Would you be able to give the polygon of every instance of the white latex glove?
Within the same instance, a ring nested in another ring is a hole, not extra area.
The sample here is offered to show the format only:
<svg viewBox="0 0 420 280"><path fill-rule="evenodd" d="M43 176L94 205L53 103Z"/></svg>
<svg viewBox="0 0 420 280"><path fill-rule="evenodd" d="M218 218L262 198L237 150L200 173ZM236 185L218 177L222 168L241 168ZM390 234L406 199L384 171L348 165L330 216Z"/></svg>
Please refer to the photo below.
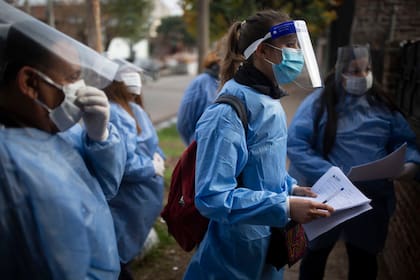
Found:
<svg viewBox="0 0 420 280"><path fill-rule="evenodd" d="M77 96L76 103L81 109L83 113L82 118L89 138L95 141L105 141L108 137L108 125L110 112L110 108L107 96L104 92L98 89L93 87L88 86L82 88L78 90L76 94Z"/></svg>
<svg viewBox="0 0 420 280"><path fill-rule="evenodd" d="M154 153L153 158L153 164L156 176L157 175L163 177L165 168L164 164L164 160L163 159L158 153Z"/></svg>

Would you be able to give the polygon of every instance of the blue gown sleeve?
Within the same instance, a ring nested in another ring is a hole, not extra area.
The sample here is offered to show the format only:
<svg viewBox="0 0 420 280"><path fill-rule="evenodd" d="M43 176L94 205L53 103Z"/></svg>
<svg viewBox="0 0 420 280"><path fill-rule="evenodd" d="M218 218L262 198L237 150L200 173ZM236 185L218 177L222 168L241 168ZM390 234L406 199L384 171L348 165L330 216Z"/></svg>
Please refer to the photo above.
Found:
<svg viewBox="0 0 420 280"><path fill-rule="evenodd" d="M292 194L293 186L297 184L297 183L296 179L292 177L287 173L285 182L286 181L287 192L290 196Z"/></svg>
<svg viewBox="0 0 420 280"><path fill-rule="evenodd" d="M195 138L195 129L198 120L204 111L215 99L218 83L216 79L207 74L203 73L195 78L186 89L178 110L177 119L177 129L185 145L189 145Z"/></svg>
<svg viewBox="0 0 420 280"><path fill-rule="evenodd" d="M122 136L113 124L109 122L108 126L109 134L108 139L102 142L91 141L86 132L80 124L77 124L70 129L59 134L61 138L74 147L84 159L86 164L89 169L95 176L98 180L107 199L110 199L115 196L118 191L120 183L121 182L126 162L126 148L122 140Z"/></svg>
<svg viewBox="0 0 420 280"><path fill-rule="evenodd" d="M202 215L219 222L228 224L237 223L261 225L284 226L288 220L286 203L287 199L285 195L262 189L254 190L249 186L237 188L237 177L241 172L248 160L248 151L243 126L235 111L229 105L217 104L209 108L200 120L197 127L197 133L196 187L195 205Z"/></svg>
<svg viewBox="0 0 420 280"><path fill-rule="evenodd" d="M124 167L126 163L126 148L122 142L122 138L113 124L109 123L108 128L109 132L109 136L107 140L102 142L91 141L84 130L83 135L85 156L91 171L92 169L101 186L107 199L108 200L115 196L118 191L124 172Z"/></svg>
<svg viewBox="0 0 420 280"><path fill-rule="evenodd" d="M323 139L318 135L314 135L314 122L317 112L317 107L315 104L319 95L319 91L311 94L304 100L297 110L292 120L288 130L288 137L287 148L288 156L292 165L297 168L303 174L305 174L306 183L312 185L333 165L323 158L322 154L315 150L313 143L314 141L318 142L318 139ZM298 185L303 183L298 180Z"/></svg>
<svg viewBox="0 0 420 280"><path fill-rule="evenodd" d="M126 157L125 165L123 169L123 180L128 182L145 181L151 177L156 176L151 158L140 152L137 148L137 131L134 118L133 118L121 107L112 103L111 108L111 116L110 121L118 130L120 135L123 135L123 141L125 144L125 159Z"/></svg>
<svg viewBox="0 0 420 280"><path fill-rule="evenodd" d="M389 145L390 151L391 152L395 150L405 142L407 142L406 159L405 157L406 162L411 162L415 163L420 164L420 154L416 144L416 136L405 119L399 112L395 112L392 121L392 130L391 137Z"/></svg>

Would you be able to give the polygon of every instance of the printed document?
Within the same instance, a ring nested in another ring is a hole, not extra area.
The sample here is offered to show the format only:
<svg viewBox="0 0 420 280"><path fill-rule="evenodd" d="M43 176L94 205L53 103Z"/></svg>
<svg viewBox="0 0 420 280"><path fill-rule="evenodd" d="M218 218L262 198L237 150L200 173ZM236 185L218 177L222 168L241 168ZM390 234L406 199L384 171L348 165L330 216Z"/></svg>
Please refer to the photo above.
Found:
<svg viewBox="0 0 420 280"><path fill-rule="evenodd" d="M407 144L405 143L402 145L392 153L381 159L364 164L363 165L353 166L347 175L350 180L354 182L359 181L363 181L389 178L393 178L398 176L402 170L405 162L405 156Z"/></svg>
<svg viewBox="0 0 420 280"><path fill-rule="evenodd" d="M341 223L373 208L369 204L371 200L356 188L338 167L331 167L312 187L312 191L318 194L316 198L298 196L298 198L308 199L328 204L334 208L335 210L330 217L324 218L319 218L309 223L303 225L306 234L309 240L311 240Z"/></svg>

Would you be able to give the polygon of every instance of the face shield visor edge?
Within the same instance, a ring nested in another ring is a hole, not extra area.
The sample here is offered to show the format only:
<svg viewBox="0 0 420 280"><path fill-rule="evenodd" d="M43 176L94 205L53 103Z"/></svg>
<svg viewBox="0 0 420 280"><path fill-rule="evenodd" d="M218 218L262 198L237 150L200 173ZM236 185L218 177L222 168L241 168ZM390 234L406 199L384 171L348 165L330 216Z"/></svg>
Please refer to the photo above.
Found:
<svg viewBox="0 0 420 280"><path fill-rule="evenodd" d="M302 73L299 77L306 75L305 79L309 79L310 80L306 83L312 87L321 87L322 84L317 61L316 60L315 55L305 21L301 20L297 20L293 21L289 21L278 24L272 27L268 33L264 37L257 40L252 43L244 52L245 59L248 59L255 51L259 45L263 42L268 39L276 39L284 36L296 34L296 37L304 58L304 67Z"/></svg>

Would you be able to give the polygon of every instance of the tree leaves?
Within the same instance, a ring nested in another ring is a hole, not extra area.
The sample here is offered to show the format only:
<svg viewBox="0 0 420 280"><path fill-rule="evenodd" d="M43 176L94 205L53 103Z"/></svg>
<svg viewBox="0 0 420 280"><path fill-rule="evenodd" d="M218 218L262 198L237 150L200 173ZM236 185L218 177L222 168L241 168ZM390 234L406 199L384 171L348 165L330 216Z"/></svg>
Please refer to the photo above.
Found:
<svg viewBox="0 0 420 280"><path fill-rule="evenodd" d="M214 0L210 2L210 40L213 41L220 39L227 31L232 23L237 20L241 21L253 14L258 10L268 9L281 10L289 14L294 19L303 19L307 22L309 31L311 33L311 37L315 39L323 34L329 25L336 17L335 8L343 3L340 1L308 0L297 0L293 1L287 0ZM184 12L184 19L187 25L187 29L191 36L197 37L197 0L182 0L180 2Z"/></svg>

